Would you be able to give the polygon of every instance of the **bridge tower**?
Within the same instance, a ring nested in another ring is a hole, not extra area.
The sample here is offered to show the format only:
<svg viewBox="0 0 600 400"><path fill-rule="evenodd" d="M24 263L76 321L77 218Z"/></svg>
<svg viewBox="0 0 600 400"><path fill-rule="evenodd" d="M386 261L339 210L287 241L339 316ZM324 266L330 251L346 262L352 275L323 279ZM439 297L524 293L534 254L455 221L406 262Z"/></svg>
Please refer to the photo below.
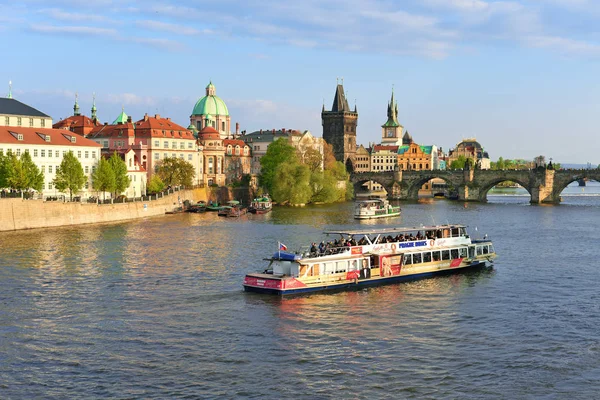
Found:
<svg viewBox="0 0 600 400"><path fill-rule="evenodd" d="M336 160L343 162L347 167L353 165L356 152L356 131L358 116L356 104L353 111L349 107L345 94L342 80L342 84L337 84L336 91L331 111L326 111L323 104L322 113L323 139L333 146L333 150Z"/></svg>
<svg viewBox="0 0 600 400"><path fill-rule="evenodd" d="M402 146L402 133L404 128L398 121L398 106L394 98L394 91L392 90L391 100L388 104L387 115L387 119L386 123L382 125L382 145L393 145Z"/></svg>

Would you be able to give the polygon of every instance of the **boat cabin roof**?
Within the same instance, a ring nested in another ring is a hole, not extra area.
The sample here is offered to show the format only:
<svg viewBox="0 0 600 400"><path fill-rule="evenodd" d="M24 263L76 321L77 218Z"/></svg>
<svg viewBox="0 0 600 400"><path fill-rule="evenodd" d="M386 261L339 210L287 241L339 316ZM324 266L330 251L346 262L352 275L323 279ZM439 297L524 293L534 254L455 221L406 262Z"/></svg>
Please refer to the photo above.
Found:
<svg viewBox="0 0 600 400"><path fill-rule="evenodd" d="M462 228L466 228L466 225L437 225L433 226L407 227L384 228L376 229L347 230L335 230L322 232L325 234L356 235L367 235L399 233L421 231L426 231L442 229Z"/></svg>
<svg viewBox="0 0 600 400"><path fill-rule="evenodd" d="M240 204L240 202L236 200L230 200L232 201L228 201L227 203L229 206L238 205Z"/></svg>

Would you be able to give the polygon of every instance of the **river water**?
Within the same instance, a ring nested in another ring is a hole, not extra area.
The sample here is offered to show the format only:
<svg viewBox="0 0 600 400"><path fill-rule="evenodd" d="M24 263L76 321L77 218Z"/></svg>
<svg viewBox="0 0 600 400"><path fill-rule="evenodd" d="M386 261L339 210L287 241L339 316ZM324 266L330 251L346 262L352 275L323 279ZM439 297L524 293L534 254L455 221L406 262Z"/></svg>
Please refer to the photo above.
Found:
<svg viewBox="0 0 600 400"><path fill-rule="evenodd" d="M600 239L600 186L591 185L583 189L573 185L563 192L563 203L558 206L529 205L525 191L490 193L488 204L428 200L402 204L403 216L383 221L354 221L351 203L301 208L276 208L272 213L260 216L249 215L238 220L220 218L214 214L181 214L117 224L5 233L0 236L0 399L113 399L220 398L367 399L390 398L423 399L596 399L600 390L600 306L598 254ZM275 251L279 240L293 250L320 238L323 229L391 225L417 226L445 222L468 224L472 236L490 235L500 256L493 267L478 271L364 290L284 299L242 292L243 274L265 266L261 260Z"/></svg>

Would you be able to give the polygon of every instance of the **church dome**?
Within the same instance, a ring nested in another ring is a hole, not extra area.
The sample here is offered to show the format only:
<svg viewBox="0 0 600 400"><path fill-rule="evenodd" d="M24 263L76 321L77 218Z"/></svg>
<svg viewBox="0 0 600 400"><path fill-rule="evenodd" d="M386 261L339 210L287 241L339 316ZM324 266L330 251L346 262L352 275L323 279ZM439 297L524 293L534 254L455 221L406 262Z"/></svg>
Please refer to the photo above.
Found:
<svg viewBox="0 0 600 400"><path fill-rule="evenodd" d="M206 87L206 95L198 100L195 105L193 109L192 116L203 115L220 115L229 116L229 113L227 107L222 99L216 96L216 90L214 85L210 82Z"/></svg>

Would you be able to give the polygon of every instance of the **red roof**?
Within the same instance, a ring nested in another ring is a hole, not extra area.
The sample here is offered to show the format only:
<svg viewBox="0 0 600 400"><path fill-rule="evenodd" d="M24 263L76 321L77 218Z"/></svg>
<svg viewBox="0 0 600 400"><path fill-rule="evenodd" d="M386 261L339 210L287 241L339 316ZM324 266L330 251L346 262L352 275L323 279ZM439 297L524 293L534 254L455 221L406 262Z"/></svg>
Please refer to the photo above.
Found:
<svg viewBox="0 0 600 400"><path fill-rule="evenodd" d="M393 152L397 152L399 147L400 146L392 145L374 145L373 150L374 151L382 151L387 150Z"/></svg>
<svg viewBox="0 0 600 400"><path fill-rule="evenodd" d="M42 128L22 127L0 126L0 143L5 144L50 145L77 146L102 147L101 145L91 140L85 138L80 135L61 129ZM50 141L46 141L46 136L50 136ZM75 137L75 142L71 142L71 137ZM22 134L22 140L17 139Z"/></svg>
<svg viewBox="0 0 600 400"><path fill-rule="evenodd" d="M133 123L127 122L129 123L122 124L108 125L108 124L96 126L92 130L87 136L91 138L108 138L112 136L132 137L135 136L134 126Z"/></svg>
<svg viewBox="0 0 600 400"><path fill-rule="evenodd" d="M88 117L84 115L80 115L76 116L71 116L55 123L52 127L56 129L64 128L87 127L100 126L98 125L102 125L96 120L95 121Z"/></svg>
<svg viewBox="0 0 600 400"><path fill-rule="evenodd" d="M242 148L247 145L243 140L237 139L226 139L223 141L223 145L226 147L229 145L234 146L238 145L239 146Z"/></svg>
<svg viewBox="0 0 600 400"><path fill-rule="evenodd" d="M166 137L196 140L191 131L175 123L169 118L161 118L158 114L153 117L151 117L146 114L143 119L140 120L135 123L136 132L136 136L142 136L163 137L163 130L165 133Z"/></svg>
<svg viewBox="0 0 600 400"><path fill-rule="evenodd" d="M203 140L210 139L220 139L220 135L218 131L212 127L211 126L207 126L198 132L198 138Z"/></svg>

